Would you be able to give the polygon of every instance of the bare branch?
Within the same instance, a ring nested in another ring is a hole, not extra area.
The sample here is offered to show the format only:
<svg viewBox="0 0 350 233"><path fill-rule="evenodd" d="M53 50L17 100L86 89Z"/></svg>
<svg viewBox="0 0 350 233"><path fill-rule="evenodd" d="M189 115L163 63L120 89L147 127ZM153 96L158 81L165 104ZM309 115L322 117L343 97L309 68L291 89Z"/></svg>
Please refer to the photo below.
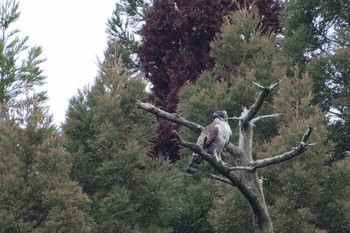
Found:
<svg viewBox="0 0 350 233"><path fill-rule="evenodd" d="M211 174L211 177L222 182L229 184L233 186L235 186L230 180L224 177L213 174Z"/></svg>
<svg viewBox="0 0 350 233"><path fill-rule="evenodd" d="M198 124L191 122L177 114L172 114L162 110L149 103L144 103L138 100L137 99L136 106L137 107L143 109L162 118L166 119L173 122L187 127L197 132L201 132L202 131L204 127Z"/></svg>
<svg viewBox="0 0 350 233"><path fill-rule="evenodd" d="M260 84L253 83L256 85L260 88L262 89L262 90L259 95L255 102L251 107L246 117L243 119L244 123L246 123L252 120L255 116L261 107L266 98L271 91L276 87L278 83L276 83L268 87L261 86Z"/></svg>
<svg viewBox="0 0 350 233"><path fill-rule="evenodd" d="M282 113L273 113L275 114L265 115L264 115L256 117L253 119L251 121L252 124L256 123L256 122L267 118L271 118L278 117L282 115Z"/></svg>
<svg viewBox="0 0 350 233"><path fill-rule="evenodd" d="M258 88L263 89L264 89L264 86L261 85L255 82L252 83L258 87Z"/></svg>
<svg viewBox="0 0 350 233"><path fill-rule="evenodd" d="M286 161L303 153L304 152L309 149L309 147L313 144L308 144L306 143L312 132L313 128L309 127L305 134L303 136L302 140L297 147L292 150L279 155L264 159L257 160L250 163L250 166L257 168L266 167L271 165L280 163Z"/></svg>
<svg viewBox="0 0 350 233"><path fill-rule="evenodd" d="M193 122L189 121L183 117L179 116L179 114L172 114L160 109L149 103L144 103L138 100L136 103L136 107L140 108L149 112L157 116L173 122L189 128L199 133L200 132L204 129L204 127L200 125ZM240 148L230 143L230 144L226 146L226 149L232 156L238 158L236 157L242 156L242 152Z"/></svg>
<svg viewBox="0 0 350 233"><path fill-rule="evenodd" d="M225 147L227 148L225 148L228 153L231 154L234 158L239 159L243 156L244 156L242 149L235 145L231 143L230 143Z"/></svg>
<svg viewBox="0 0 350 233"><path fill-rule="evenodd" d="M239 121L243 119L241 117L237 117L235 116L233 117L229 117L226 119L231 120L235 120Z"/></svg>
<svg viewBox="0 0 350 233"><path fill-rule="evenodd" d="M257 215L260 215L265 208L263 203L257 198L256 194L252 189L242 182L240 178L235 175L221 162L214 160L211 155L207 153L201 148L195 144L184 141L175 130L173 133L177 135L179 140L179 144L189 149L203 157L203 159L210 163L223 177L223 178L218 179L218 176L212 177L221 181L232 185L238 188L242 194L246 197L248 201Z"/></svg>
<svg viewBox="0 0 350 233"><path fill-rule="evenodd" d="M254 171L255 169L255 167L249 166L233 166L235 167L230 167L229 169L230 171L239 170L243 170Z"/></svg>
<svg viewBox="0 0 350 233"><path fill-rule="evenodd" d="M184 140L181 137L174 129L173 132L177 137L180 145L190 149L194 152L202 156L202 157L216 168L220 166L224 167L223 164L219 164L219 162L214 159L211 155L206 152L200 147L194 143L191 143ZM228 169L226 167L226 169L228 173Z"/></svg>
<svg viewBox="0 0 350 233"><path fill-rule="evenodd" d="M305 143L306 143L311 134L313 130L312 126L311 128L310 126L307 131L305 133L302 138L302 142Z"/></svg>

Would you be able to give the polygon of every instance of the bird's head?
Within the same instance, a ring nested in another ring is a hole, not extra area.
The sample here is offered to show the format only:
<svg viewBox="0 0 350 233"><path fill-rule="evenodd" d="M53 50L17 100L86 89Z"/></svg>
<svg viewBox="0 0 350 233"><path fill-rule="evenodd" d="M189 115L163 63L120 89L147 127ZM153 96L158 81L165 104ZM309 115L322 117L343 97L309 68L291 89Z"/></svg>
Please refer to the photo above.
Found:
<svg viewBox="0 0 350 233"><path fill-rule="evenodd" d="M225 111L217 111L215 112L214 112L212 116L214 117L212 118L219 118L221 120L227 121L228 117L227 112Z"/></svg>

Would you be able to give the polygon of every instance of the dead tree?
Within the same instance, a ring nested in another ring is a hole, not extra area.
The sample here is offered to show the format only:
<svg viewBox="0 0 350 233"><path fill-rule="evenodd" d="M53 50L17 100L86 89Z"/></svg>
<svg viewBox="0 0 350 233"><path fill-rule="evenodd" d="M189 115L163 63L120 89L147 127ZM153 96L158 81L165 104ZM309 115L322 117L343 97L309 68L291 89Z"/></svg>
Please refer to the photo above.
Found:
<svg viewBox="0 0 350 233"><path fill-rule="evenodd" d="M211 155L207 153L201 148L194 143L186 142L174 131L178 137L180 145L190 149L194 152L202 156L207 162L211 164L220 175L212 175L213 178L225 183L229 184L239 189L251 206L253 217L253 227L255 233L274 233L273 226L267 207L264 196L262 182L259 178L258 173L259 168L265 167L277 164L290 159L303 153L313 144L306 143L312 132L312 127L309 127L296 147L289 151L282 154L276 155L263 159L253 160L252 153L253 139L253 130L254 124L262 119L279 116L281 114L276 114L257 116L258 112L269 93L275 88L276 84L266 87L256 84L261 90L261 91L255 102L250 108L243 111L240 117L235 117L231 118L239 121L239 142L237 147L231 143L226 147L226 151L233 156L236 162L236 166L230 167L216 161ZM160 117L189 128L197 132L201 132L203 126L187 120L179 115L166 112L148 103L137 101L136 106Z"/></svg>

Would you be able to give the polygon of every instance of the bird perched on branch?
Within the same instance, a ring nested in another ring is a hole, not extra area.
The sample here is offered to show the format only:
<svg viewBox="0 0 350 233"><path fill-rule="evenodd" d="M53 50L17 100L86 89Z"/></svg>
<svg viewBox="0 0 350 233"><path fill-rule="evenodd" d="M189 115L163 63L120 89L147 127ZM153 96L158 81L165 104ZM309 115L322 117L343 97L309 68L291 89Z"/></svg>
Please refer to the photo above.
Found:
<svg viewBox="0 0 350 233"><path fill-rule="evenodd" d="M213 113L214 118L213 122L204 128L201 133L197 140L196 144L208 153L212 155L214 159L218 161L222 161L221 156L221 152L226 146L229 142L230 137L232 133L231 129L228 123L228 116L226 111L218 111ZM186 171L187 173L192 175L197 171L198 167L203 160L201 156L193 152L191 162L188 169Z"/></svg>

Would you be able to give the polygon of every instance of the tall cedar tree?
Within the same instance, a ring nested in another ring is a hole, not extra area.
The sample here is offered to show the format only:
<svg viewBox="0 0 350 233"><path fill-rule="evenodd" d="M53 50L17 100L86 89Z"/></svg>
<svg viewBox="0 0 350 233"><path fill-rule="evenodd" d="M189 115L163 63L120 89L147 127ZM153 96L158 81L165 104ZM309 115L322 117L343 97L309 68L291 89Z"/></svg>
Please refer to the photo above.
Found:
<svg viewBox="0 0 350 233"><path fill-rule="evenodd" d="M282 119L279 123L278 135L261 147L257 155L263 158L267 155L291 147L293 143L301 134L302 129L314 124L315 128L310 139L315 145L313 149L292 160L265 170L263 174L265 178L265 194L270 206L276 232L347 232L350 228L349 214L350 204L345 196L349 195L349 169L345 168L350 163L349 159L336 163L330 169L325 163L329 158L332 148L332 144L325 141L326 129L324 125L325 115L319 106L311 105L313 84L311 78L305 74L300 78L299 71L294 71L295 77L291 78L283 77L280 82L278 92L274 98L274 109L283 113ZM283 140L286 144L282 145Z"/></svg>
<svg viewBox="0 0 350 233"><path fill-rule="evenodd" d="M83 190L92 198L91 216L97 223L95 227L96 232L159 232L170 233L164 218L170 213L177 200L175 199L179 184L178 180L183 174L177 172L168 160L150 158L147 154L150 149L149 139L154 136L154 127L155 119L150 115L134 107L136 99L146 100L148 96L145 85L139 76L131 76L121 64L121 59L115 59L116 55L110 56L107 51L105 61L101 65L99 74L92 86L86 88L71 99L67 115L67 120L63 127L66 140L65 147L72 158L73 163L71 176L83 186Z"/></svg>
<svg viewBox="0 0 350 233"><path fill-rule="evenodd" d="M284 51L275 46L276 40L274 36L262 36L254 30L257 22L251 15L237 12L230 16L225 18L221 32L211 45L211 55L216 61L213 69L202 73L195 84L186 84L180 92L180 102L178 108L180 114L190 120L205 125L211 122L210 116L213 111L220 109L226 109L230 116L239 116L243 106L250 106L257 92L252 82L257 82L265 85L279 81L279 90L268 102L270 103L263 107L263 112L283 112L281 119L269 119L256 125L254 132L254 156L259 159L288 150L299 140L307 127L314 126L315 129L309 141L317 143L313 149L297 158L281 164L267 168L262 171L265 196L276 232L347 232L349 228L349 202L346 197L349 193L350 183L348 166L350 159L335 163L331 168L325 165L333 145L325 141L326 129L324 125L325 115L319 106L311 105L313 84L311 78L304 73L300 78L301 70L294 70L295 76L288 79L285 75L285 68L278 67ZM216 232L232 232L238 229L242 232L252 232L249 205L239 193L231 190L231 186L225 186L215 191L214 205L203 215L208 216L207 220ZM204 162L194 178L200 181L212 171L208 165ZM181 129L181 135L189 141L195 141L198 136L186 129ZM183 159L187 157L186 161L178 163L184 171L191 154L188 150L181 150ZM237 144L237 123L231 123L233 134L232 142ZM224 161L234 165L235 161L226 155ZM217 77L228 77L225 79L217 79Z"/></svg>
<svg viewBox="0 0 350 233"><path fill-rule="evenodd" d="M191 83L195 82L200 72L209 69L213 66L214 62L209 56L210 44L222 23L222 17L231 11L235 11L241 6L249 7L253 1L249 1L241 0L237 5L235 1L227 0L214 1L208 0L196 0L192 1L176 0L170 0L168 1L155 1L148 11L146 18L146 23L141 31L142 40L139 50L139 55L142 69L145 73L145 77L151 84L151 101L161 108L169 112L176 112L176 108L179 101L178 93L181 87L187 82ZM153 155L163 155L173 160L175 160L179 158L177 141L173 140L172 130L178 128L177 126L164 120L160 119L157 131L157 138L154 139ZM278 18L280 7L278 3L272 0L255 1L260 11L259 19L264 34L279 30L280 26Z"/></svg>
<svg viewBox="0 0 350 233"><path fill-rule="evenodd" d="M124 66L131 72L136 72L140 71L140 65L137 53L138 48L139 44L139 33L140 29L145 21L145 16L150 4L150 0L120 0L116 2L114 11L110 19L108 20L106 32L108 33L108 47L113 50L114 45L117 41L118 45L119 43L120 57L122 60Z"/></svg>
<svg viewBox="0 0 350 233"><path fill-rule="evenodd" d="M52 122L52 118L40 104L37 99L28 97L17 103L14 108L15 112L9 117L1 117L0 128L0 204L0 232L90 232L90 221L87 213L89 201L87 195L83 193L81 187L69 178L70 162L66 153L62 147L62 140Z"/></svg>
<svg viewBox="0 0 350 233"><path fill-rule="evenodd" d="M145 85L139 77L130 78L129 74L122 66L119 58L109 57L101 66L99 74L94 83L91 87L86 87L70 100L66 122L63 126L63 131L66 135L67 140L65 146L74 158L72 173L72 177L83 185L84 191L90 195L96 194L101 186L99 179L99 175L101 165L105 160L109 160L119 151L125 149L127 143L129 143L131 138L139 143L142 148L148 148L147 138L152 135L149 131L152 126L153 119L144 114L140 111L136 111L133 107L135 100L148 98L145 89Z"/></svg>
<svg viewBox="0 0 350 233"><path fill-rule="evenodd" d="M8 105L12 105L16 98L30 90L34 91L35 87L43 85L46 77L43 74L39 66L45 60L40 58L42 52L42 48L37 46L31 47L27 46L28 37L20 38L19 35L19 28L12 29L14 23L20 19L20 13L18 10L19 4L14 0L6 0L1 2L0 11L0 103ZM42 100L47 98L45 90L43 92L35 94ZM21 61L18 59L23 58Z"/></svg>
<svg viewBox="0 0 350 233"><path fill-rule="evenodd" d="M287 59L286 63L289 68L289 74L293 77L293 66L298 65L302 71L306 69L313 78L315 96L313 102L321 104L322 108L329 113L329 130L328 137L337 143L333 156L329 162L344 158L350 150L349 141L350 126L349 99L350 94L349 90L350 80L349 46L350 42L350 18L348 13L350 9L350 4L346 1L333 1L329 0L321 1L307 1L297 0L295 1L288 1L285 6L285 10L282 15L282 20L284 27L284 40L282 43L282 47Z"/></svg>
<svg viewBox="0 0 350 233"><path fill-rule="evenodd" d="M224 17L223 23L220 29L220 34L217 34L211 45L210 57L215 60L215 66L209 71L204 71L199 77L195 85L188 83L181 89L180 94L181 103L178 106L177 110L181 115L185 114L186 118L203 125L207 125L212 121L211 116L213 112L222 109L226 110L230 116L240 116L243 106L249 106L254 102L257 91L253 82L257 82L263 85L269 85L278 81L279 77L283 72L276 65L279 58L279 50L276 44L274 35L261 35L260 31L255 29L260 20L256 17L256 8L250 12L241 10ZM261 138L266 139L275 133L275 127L272 121L263 122L263 126L256 129L257 135L261 134ZM192 142L199 136L192 133L187 134L188 130L184 128L181 132L184 137ZM272 111L267 104L262 110L267 113ZM231 124L231 128L235 128L237 124Z"/></svg>
<svg viewBox="0 0 350 233"><path fill-rule="evenodd" d="M18 35L19 29L10 30L12 26L19 18L18 5L17 1L3 1L0 10L0 27L1 32L0 41L0 101L1 105L0 136L0 232L90 232L90 224L86 212L89 200L76 182L71 181L69 175L70 163L61 145L61 138L52 123L52 118L42 104L46 96L45 92L36 93L34 88L43 84L45 79L39 66L43 61L39 57L42 51L40 47L29 48L26 44L28 37L21 39ZM23 57L22 63L18 60Z"/></svg>
<svg viewBox="0 0 350 233"><path fill-rule="evenodd" d="M279 55L279 51L276 45L274 35L261 35L260 31L256 30L259 20L256 16L258 12L254 7L251 12L245 11L237 11L225 17L217 35L211 44L210 57L215 60L215 66L209 71L203 72L195 83L185 85L180 92L180 102L177 109L181 116L203 125L208 125L212 120L211 116L214 111L221 110L226 110L230 116L240 116L243 106L250 106L254 101L258 92L253 82L267 85L277 82L282 73L276 65ZM206 178L213 171L208 164L203 162L193 178L196 186L203 186L201 192L196 194L202 197L202 193L212 193L205 199L213 202L209 208L206 203L198 204L207 207L192 212L206 216L201 225L208 226L210 230L203 232L235 232L238 228L240 232L253 232L251 216L248 203L238 190L232 190L231 186L212 183L208 186ZM258 124L254 131L254 141L258 144L276 135L276 120L272 119ZM186 170L192 153L186 149L182 149L179 165L184 172ZM198 135L187 129L181 128L181 136L190 141L196 141ZM230 122L233 133L231 142L236 143L238 139L238 130L237 123ZM263 108L261 114L274 112L268 103ZM187 217L187 225L195 225L197 220ZM224 153L224 161L234 165L233 160ZM181 213L186 215L186 208ZM267 100L271 103L271 97Z"/></svg>

